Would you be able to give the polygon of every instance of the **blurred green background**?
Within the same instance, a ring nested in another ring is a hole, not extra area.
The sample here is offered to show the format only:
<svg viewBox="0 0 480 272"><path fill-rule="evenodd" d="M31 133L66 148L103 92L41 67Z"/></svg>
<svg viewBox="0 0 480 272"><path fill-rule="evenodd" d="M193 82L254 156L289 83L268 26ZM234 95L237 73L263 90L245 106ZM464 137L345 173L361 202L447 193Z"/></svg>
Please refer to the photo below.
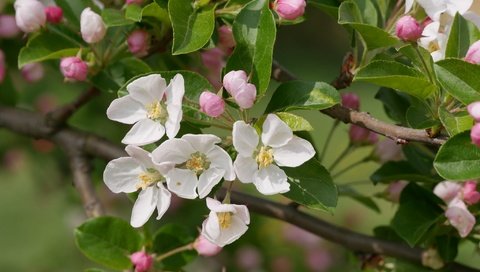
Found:
<svg viewBox="0 0 480 272"><path fill-rule="evenodd" d="M78 195L73 187L67 163L61 150L44 141L24 138L0 128L0 157L2 161L0 172L0 271L78 271L97 266L81 254L74 244L73 229L86 220ZM186 271L221 271L222 266L226 266L228 271L360 271L361 258L338 246L309 235L287 224L262 217L255 216L248 232L242 239L228 247L217 257L208 259L199 258L187 267ZM311 7L307 13L307 21L299 25L280 27L275 52L275 58L301 79L330 82L337 76L344 56L349 49L349 38L347 32L337 25L333 19ZM57 105L70 101L88 87L81 84L64 84L57 67L57 62L45 64L47 75L41 82L34 84L25 83L17 72L15 79L22 107L39 111L45 111ZM378 198L374 199L381 209L381 215L346 197L341 197L334 214L316 213L325 220L362 233L371 234L373 228L379 225L388 225L396 208L393 204ZM70 122L74 126L94 132L118 143L129 127L107 120L105 114L106 108L115 95L111 93L105 93L80 110ZM176 202L164 220L147 224L146 228L152 230L167 222L176 222L194 229L199 226L207 212L200 201ZM113 195L103 184L101 177L106 162L94 160L94 177L98 192L109 213L128 220L132 204L125 195ZM368 197L383 191L384 187L370 185L369 176L379 166L372 161L334 180L338 184L353 183L354 188ZM361 98L361 109L382 120L388 120L379 101L374 100L376 88L371 86L355 84L347 90L357 93ZM330 118L315 112L297 112L309 120L315 128L314 137L316 147L321 150L333 122ZM324 162L327 167L331 164L348 144L348 125L341 124L334 135ZM463 244L458 260L480 268L480 265L473 244ZM371 147L364 147L357 150L341 163L337 169L341 169L371 152ZM12 52L18 48L18 44L8 41L0 41L0 46ZM9 53L10 73L15 73L14 55ZM250 185L241 189L257 194ZM278 201L287 202L285 198L277 197Z"/></svg>

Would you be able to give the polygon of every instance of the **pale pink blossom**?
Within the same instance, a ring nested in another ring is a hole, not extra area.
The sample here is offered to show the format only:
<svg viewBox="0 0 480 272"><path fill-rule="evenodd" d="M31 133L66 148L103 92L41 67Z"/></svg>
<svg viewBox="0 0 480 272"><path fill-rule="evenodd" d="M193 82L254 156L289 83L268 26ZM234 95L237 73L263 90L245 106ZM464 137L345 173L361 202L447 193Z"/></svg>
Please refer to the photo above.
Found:
<svg viewBox="0 0 480 272"><path fill-rule="evenodd" d="M81 81L85 81L87 79L88 71L88 65L83 60L78 57L66 57L61 60L60 64L60 68L62 73L67 80Z"/></svg>
<svg viewBox="0 0 480 272"><path fill-rule="evenodd" d="M12 38L17 36L20 32L20 30L17 25L15 19L15 17L11 15L0 15L0 38Z"/></svg>
<svg viewBox="0 0 480 272"><path fill-rule="evenodd" d="M222 249L223 248L211 242L202 235L200 235L195 241L193 244L193 248L196 250L199 255L209 257L214 256L221 252Z"/></svg>
<svg viewBox="0 0 480 272"><path fill-rule="evenodd" d="M294 20L303 15L305 11L306 4L306 0L276 0L273 5L273 8L281 18L289 20Z"/></svg>
<svg viewBox="0 0 480 272"><path fill-rule="evenodd" d="M348 93L342 93L341 95L342 101L342 105L345 107L356 110L359 110L360 106L360 100L357 94L350 92L346 92Z"/></svg>
<svg viewBox="0 0 480 272"><path fill-rule="evenodd" d="M135 272L146 272L152 267L153 263L153 257L146 252L144 251L138 251L140 252L136 252L131 255L130 254L130 259L135 268Z"/></svg>
<svg viewBox="0 0 480 272"><path fill-rule="evenodd" d="M43 65L40 63L31 63L26 65L21 69L21 73L23 77L27 82L32 83L36 82L42 79L43 78L45 73Z"/></svg>
<svg viewBox="0 0 480 272"><path fill-rule="evenodd" d="M416 19L411 16L407 15L402 17L397 21L396 26L395 32L397 37L402 40L405 41L410 42L414 42L418 40L422 35L423 28L421 26L417 21Z"/></svg>
<svg viewBox="0 0 480 272"><path fill-rule="evenodd" d="M476 41L476 42L472 44L469 48L467 52L464 60L473 64L479 64L480 62L480 41Z"/></svg>
<svg viewBox="0 0 480 272"><path fill-rule="evenodd" d="M127 41L128 47L130 52L136 56L138 57L142 57L148 55L148 51L150 47L150 35L147 31L140 29L134 31L128 36Z"/></svg>
<svg viewBox="0 0 480 272"><path fill-rule="evenodd" d="M55 6L49 6L45 8L45 10L46 18L49 23L56 24L60 23L63 19L63 11L61 7Z"/></svg>
<svg viewBox="0 0 480 272"><path fill-rule="evenodd" d="M225 103L223 99L219 96L213 93L208 91L204 91L200 96L199 98L199 102L201 111L211 117L218 117L224 113L225 109Z"/></svg>

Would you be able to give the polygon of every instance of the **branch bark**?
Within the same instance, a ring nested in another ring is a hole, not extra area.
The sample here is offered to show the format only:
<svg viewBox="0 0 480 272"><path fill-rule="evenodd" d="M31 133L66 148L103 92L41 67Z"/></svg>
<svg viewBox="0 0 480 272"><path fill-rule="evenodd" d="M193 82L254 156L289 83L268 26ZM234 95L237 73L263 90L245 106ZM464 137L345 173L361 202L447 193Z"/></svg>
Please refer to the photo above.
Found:
<svg viewBox="0 0 480 272"><path fill-rule="evenodd" d="M408 128L387 123L374 118L368 113L364 112L360 112L346 108L340 105L337 105L321 111L322 113L327 115L334 119L339 120L345 123L351 123L368 129L372 131L385 136L401 144L411 141L421 142L433 145L441 145L446 142L447 138L441 137L430 137L426 130L414 129ZM272 78L281 82L293 80L297 80L297 77L284 68L276 62L274 61L272 71ZM341 75L331 84L338 89L342 89L348 86L351 78L348 74L348 69L342 68ZM346 75L342 77L342 73L346 73ZM346 57L346 61L350 60ZM349 65L343 65L347 67Z"/></svg>

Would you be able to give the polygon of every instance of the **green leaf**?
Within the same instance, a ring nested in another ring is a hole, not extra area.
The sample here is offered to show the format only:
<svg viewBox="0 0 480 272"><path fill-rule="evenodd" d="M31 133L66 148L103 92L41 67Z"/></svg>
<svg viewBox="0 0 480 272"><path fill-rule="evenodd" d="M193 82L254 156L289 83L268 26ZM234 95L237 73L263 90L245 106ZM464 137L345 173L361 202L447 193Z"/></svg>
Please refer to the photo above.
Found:
<svg viewBox="0 0 480 272"><path fill-rule="evenodd" d="M349 26L356 30L361 36L369 50L380 48L394 46L400 41L387 32L382 29L372 25L367 24L370 20L363 21L362 14L357 4L353 1L343 1L339 8L339 16L338 23Z"/></svg>
<svg viewBox="0 0 480 272"><path fill-rule="evenodd" d="M147 17L152 17L167 25L170 25L170 20L167 8L166 6L162 5L157 1L156 1L144 7L142 11L142 18Z"/></svg>
<svg viewBox="0 0 480 272"><path fill-rule="evenodd" d="M427 176L431 176L435 179L439 178L436 173L433 167L433 163L435 156L433 152L425 146L420 144L414 143L410 143L407 145L403 146L402 150L409 164L420 173L421 173Z"/></svg>
<svg viewBox="0 0 480 272"><path fill-rule="evenodd" d="M459 181L471 179L475 179L480 177L480 148L472 143L470 137L470 131L465 131L450 138L446 143L442 145L437 154L434 162L434 166L440 176L441 176L447 180L459 180Z"/></svg>
<svg viewBox="0 0 480 272"><path fill-rule="evenodd" d="M215 5L210 5L199 8L194 8L194 2L190 0L170 0L168 3L168 10L173 29L173 44L172 51L173 55L176 55L190 53L200 49L209 41L214 29L215 23Z"/></svg>
<svg viewBox="0 0 480 272"><path fill-rule="evenodd" d="M408 98L403 95L392 89L381 87L375 96L375 100L376 99L380 100L383 104L386 114L393 120L398 122L402 124L406 124L406 114L407 110L410 106L410 102L409 102Z"/></svg>
<svg viewBox="0 0 480 272"><path fill-rule="evenodd" d="M227 62L226 71L239 70L243 70L250 74L252 83L256 85L258 91L258 95L261 96L265 93L269 85L271 74L271 69L273 58L273 51L276 35L276 27L274 18L269 7L269 1L265 0L254 0L244 7L237 16L233 25L233 32L235 40L237 44L232 55Z"/></svg>
<svg viewBox="0 0 480 272"><path fill-rule="evenodd" d="M437 62L435 68L439 82L446 91L458 100L465 104L469 104L480 100L480 77L478 76L480 73L480 66L457 59L448 59Z"/></svg>
<svg viewBox="0 0 480 272"><path fill-rule="evenodd" d="M341 99L338 91L329 84L322 82L314 82L290 81L279 86L275 91L267 107L266 112L268 113L276 111L308 110L320 110L328 108L340 103Z"/></svg>
<svg viewBox="0 0 480 272"><path fill-rule="evenodd" d="M378 17L377 10L372 0L356 0L355 2L357 5L361 13L362 21L368 25L377 26L378 22Z"/></svg>
<svg viewBox="0 0 480 272"><path fill-rule="evenodd" d="M443 215L443 209L438 206L442 201L436 197L433 193L411 182L402 192L400 199L400 206L393 219L391 225L398 235L404 239L410 246L417 245L428 231Z"/></svg>
<svg viewBox="0 0 480 272"><path fill-rule="evenodd" d="M339 195L342 196L346 196L351 198L362 204L368 208L378 213L381 213L380 209L377 204L373 201L371 197L369 197L365 196L357 191L351 187L346 185L342 185L338 187Z"/></svg>
<svg viewBox="0 0 480 272"><path fill-rule="evenodd" d="M184 227L180 225L169 224L162 227L158 230L154 236L153 241L153 250L157 255L161 255L166 253L174 249L188 244L194 241L195 237L192 233ZM167 258L162 261L163 267L164 270L175 271L180 271L182 267L191 261L197 256L196 252L193 249L188 251L184 251Z"/></svg>
<svg viewBox="0 0 480 272"><path fill-rule="evenodd" d="M453 136L461 132L468 130L473 126L474 122L473 118L466 111L451 113L443 107L439 107L439 116L442 123L445 128L450 136Z"/></svg>
<svg viewBox="0 0 480 272"><path fill-rule="evenodd" d="M463 58L466 54L471 43L475 42L477 40L470 40L470 31L469 22L462 17L458 12L453 21L447 43L445 53L446 58L452 57L457 58Z"/></svg>
<svg viewBox="0 0 480 272"><path fill-rule="evenodd" d="M20 50L18 58L18 65L20 69L28 63L39 62L52 59L59 59L63 57L75 55L83 45L68 35L70 34L63 33L63 29L55 32L52 28L47 31L31 36L26 46Z"/></svg>
<svg viewBox="0 0 480 272"><path fill-rule="evenodd" d="M355 81L363 81L372 83L381 86L395 89L407 93L420 99L424 99L437 91L437 87L427 80L423 74L407 66L397 62L391 61L373 61L359 70L355 77Z"/></svg>
<svg viewBox="0 0 480 272"><path fill-rule="evenodd" d="M396 161L391 161L384 164L371 175L370 178L375 184L382 183L389 183L395 181L401 180L405 180L415 182L419 182L432 183L437 182L442 180L440 177L432 175L428 175L421 172L414 168L409 162L405 161L401 161L395 162Z"/></svg>
<svg viewBox="0 0 480 272"><path fill-rule="evenodd" d="M428 73L431 75L435 75L435 71L433 67L434 63L430 53L425 49L423 47L417 46L414 47L411 43L398 49L398 53L399 52L408 58L411 62L413 66L424 73ZM425 63L426 65L428 67L425 67Z"/></svg>
<svg viewBox="0 0 480 272"><path fill-rule="evenodd" d="M337 204L337 189L328 171L315 159L311 159L311 160L298 167L292 168L283 167L282 169L286 172L290 185L290 191L284 194L284 196L300 204L312 209L321 210L332 212Z"/></svg>
<svg viewBox="0 0 480 272"><path fill-rule="evenodd" d="M112 9L108 8L103 10L101 16L106 26L109 27L123 26L130 25L134 23L134 21L125 18L125 15L123 11L116 9Z"/></svg>
<svg viewBox="0 0 480 272"><path fill-rule="evenodd" d="M458 248L460 240L458 237L451 235L444 235L442 236L437 236L435 240L436 242L438 252L443 261L447 262L451 262L455 260L455 259L458 254Z"/></svg>
<svg viewBox="0 0 480 272"><path fill-rule="evenodd" d="M339 3L335 0L309 0L308 3L319 9L332 17L336 19L338 18L338 11Z"/></svg>
<svg viewBox="0 0 480 272"><path fill-rule="evenodd" d="M441 123L436 115L432 111L430 107L425 100L421 100L413 98L411 100L411 105L408 109L406 115L406 119L409 126L413 128L420 129L424 129L433 127Z"/></svg>
<svg viewBox="0 0 480 272"><path fill-rule="evenodd" d="M279 112L275 114L293 130L291 131L311 131L314 129L311 125L307 120L300 116L291 113L283 112Z"/></svg>
<svg viewBox="0 0 480 272"><path fill-rule="evenodd" d="M101 264L113 269L129 269L132 265L129 258L130 254L141 249L142 245L142 236L128 223L120 219L112 217L97 217L89 220L75 229L75 241L80 250L90 259Z"/></svg>
<svg viewBox="0 0 480 272"><path fill-rule="evenodd" d="M141 6L139 5L134 4L130 5L127 5L126 9L125 10L125 18L136 22L140 22L142 19L142 12L143 10Z"/></svg>

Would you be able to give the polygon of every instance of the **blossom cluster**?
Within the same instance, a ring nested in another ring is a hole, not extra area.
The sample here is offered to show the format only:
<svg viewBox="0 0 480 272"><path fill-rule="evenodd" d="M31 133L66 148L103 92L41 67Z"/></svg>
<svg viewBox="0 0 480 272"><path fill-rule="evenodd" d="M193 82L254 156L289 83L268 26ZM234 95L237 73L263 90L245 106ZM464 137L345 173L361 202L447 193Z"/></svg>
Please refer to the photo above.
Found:
<svg viewBox="0 0 480 272"><path fill-rule="evenodd" d="M290 127L275 114L268 114L262 123L261 135L252 125L244 120L234 121L232 130L233 146L238 153L234 162L222 146L228 147L222 139L212 134L187 134L177 137L183 116L182 103L185 93L184 77L180 74L175 75L168 83L160 74L150 74L135 79L126 86L128 94L112 101L107 111L108 119L133 126L123 139L128 156L112 160L107 166L104 172L104 182L113 193L131 193L139 191L138 197L133 207L130 224L135 227L142 227L156 210L158 220L162 217L170 205L172 193L184 199L206 198L206 204L211 213L203 223L201 236L218 247L222 247L236 240L247 231L250 220L248 209L243 205L230 204L229 198L225 198L223 203L208 196L222 180L232 182L237 179L243 183L253 183L260 193L270 195L289 192L289 185L286 174L280 167L296 167L311 159L315 153L313 146L307 141L294 135ZM242 109L253 106L256 96L256 87L249 83L245 71L232 71L224 77L224 87ZM200 110L205 111L208 115L217 117L224 114L225 103L216 104L221 97L207 91L199 97ZM140 147L163 140L151 153ZM209 92L214 98L204 95ZM196 244L204 245L203 240Z"/></svg>

